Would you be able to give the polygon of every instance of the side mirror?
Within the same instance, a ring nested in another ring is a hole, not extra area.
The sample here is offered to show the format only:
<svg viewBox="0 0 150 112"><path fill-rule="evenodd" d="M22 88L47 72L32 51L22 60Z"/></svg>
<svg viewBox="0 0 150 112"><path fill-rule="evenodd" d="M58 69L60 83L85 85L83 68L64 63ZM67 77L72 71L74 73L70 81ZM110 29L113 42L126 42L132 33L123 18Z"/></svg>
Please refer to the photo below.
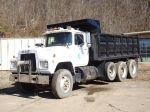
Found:
<svg viewBox="0 0 150 112"><path fill-rule="evenodd" d="M88 32L86 32L86 37L87 47L90 48L91 46L91 40L90 33Z"/></svg>
<svg viewBox="0 0 150 112"><path fill-rule="evenodd" d="M38 47L44 46L43 45L42 43L38 43L34 45Z"/></svg>
<svg viewBox="0 0 150 112"><path fill-rule="evenodd" d="M86 41L87 43L91 43L90 34L89 32L86 32Z"/></svg>
<svg viewBox="0 0 150 112"><path fill-rule="evenodd" d="M91 46L91 44L89 43L87 43L87 47L90 48Z"/></svg>

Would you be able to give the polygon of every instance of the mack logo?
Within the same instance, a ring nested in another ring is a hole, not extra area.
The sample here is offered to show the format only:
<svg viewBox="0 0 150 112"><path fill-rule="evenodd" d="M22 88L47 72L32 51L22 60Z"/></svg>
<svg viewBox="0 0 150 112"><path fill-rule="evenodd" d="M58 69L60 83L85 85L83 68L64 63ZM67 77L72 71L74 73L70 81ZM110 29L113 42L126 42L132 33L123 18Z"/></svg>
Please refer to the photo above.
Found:
<svg viewBox="0 0 150 112"><path fill-rule="evenodd" d="M30 53L30 50L24 50L22 51L20 52L22 53Z"/></svg>

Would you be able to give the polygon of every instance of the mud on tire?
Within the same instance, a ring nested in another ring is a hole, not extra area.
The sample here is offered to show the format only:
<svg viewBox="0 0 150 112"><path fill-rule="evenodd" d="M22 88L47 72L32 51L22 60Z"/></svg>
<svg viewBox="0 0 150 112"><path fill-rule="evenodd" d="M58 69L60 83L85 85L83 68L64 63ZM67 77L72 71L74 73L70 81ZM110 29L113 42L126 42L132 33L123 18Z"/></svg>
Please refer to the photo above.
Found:
<svg viewBox="0 0 150 112"><path fill-rule="evenodd" d="M112 62L107 62L105 65L105 72L107 76L107 78L109 81L113 81L116 77L116 67L114 63Z"/></svg>
<svg viewBox="0 0 150 112"><path fill-rule="evenodd" d="M122 82L123 81L127 78L127 67L126 63L121 61L122 62L118 62L116 65L117 73L116 77L116 81Z"/></svg>
<svg viewBox="0 0 150 112"><path fill-rule="evenodd" d="M51 85L52 91L55 97L60 98L64 98L69 96L72 90L73 86L73 81L72 74L70 73L71 72L65 69L61 69L55 72L53 77L52 79L52 83Z"/></svg>
<svg viewBox="0 0 150 112"><path fill-rule="evenodd" d="M128 60L127 64L128 70L128 76L126 77L131 78L135 78L137 74L138 68L137 62L133 59L129 59L131 60Z"/></svg>

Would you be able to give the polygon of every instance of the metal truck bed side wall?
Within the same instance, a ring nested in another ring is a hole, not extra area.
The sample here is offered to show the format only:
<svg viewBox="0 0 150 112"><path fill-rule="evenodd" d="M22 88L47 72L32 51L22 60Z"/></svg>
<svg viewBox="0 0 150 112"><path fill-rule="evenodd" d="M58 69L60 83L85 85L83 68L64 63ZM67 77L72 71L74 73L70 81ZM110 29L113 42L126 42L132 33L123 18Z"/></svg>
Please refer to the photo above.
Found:
<svg viewBox="0 0 150 112"><path fill-rule="evenodd" d="M139 49L139 37L131 37L120 35L103 34L98 35L94 34L96 35L91 35L91 41L92 47L90 49L90 60L98 60L96 61L105 60L115 59L126 58L135 58L139 57L140 52Z"/></svg>

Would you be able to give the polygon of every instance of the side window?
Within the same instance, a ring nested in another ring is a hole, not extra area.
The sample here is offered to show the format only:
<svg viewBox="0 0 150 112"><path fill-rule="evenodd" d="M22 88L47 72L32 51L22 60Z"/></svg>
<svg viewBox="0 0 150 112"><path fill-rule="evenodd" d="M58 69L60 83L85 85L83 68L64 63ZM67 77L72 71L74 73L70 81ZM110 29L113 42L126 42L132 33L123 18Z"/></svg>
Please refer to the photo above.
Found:
<svg viewBox="0 0 150 112"><path fill-rule="evenodd" d="M53 37L49 37L48 40L48 45L50 45L54 43L55 42L55 38Z"/></svg>
<svg viewBox="0 0 150 112"><path fill-rule="evenodd" d="M79 34L75 34L75 45L80 45L85 42L84 41L83 35Z"/></svg>

